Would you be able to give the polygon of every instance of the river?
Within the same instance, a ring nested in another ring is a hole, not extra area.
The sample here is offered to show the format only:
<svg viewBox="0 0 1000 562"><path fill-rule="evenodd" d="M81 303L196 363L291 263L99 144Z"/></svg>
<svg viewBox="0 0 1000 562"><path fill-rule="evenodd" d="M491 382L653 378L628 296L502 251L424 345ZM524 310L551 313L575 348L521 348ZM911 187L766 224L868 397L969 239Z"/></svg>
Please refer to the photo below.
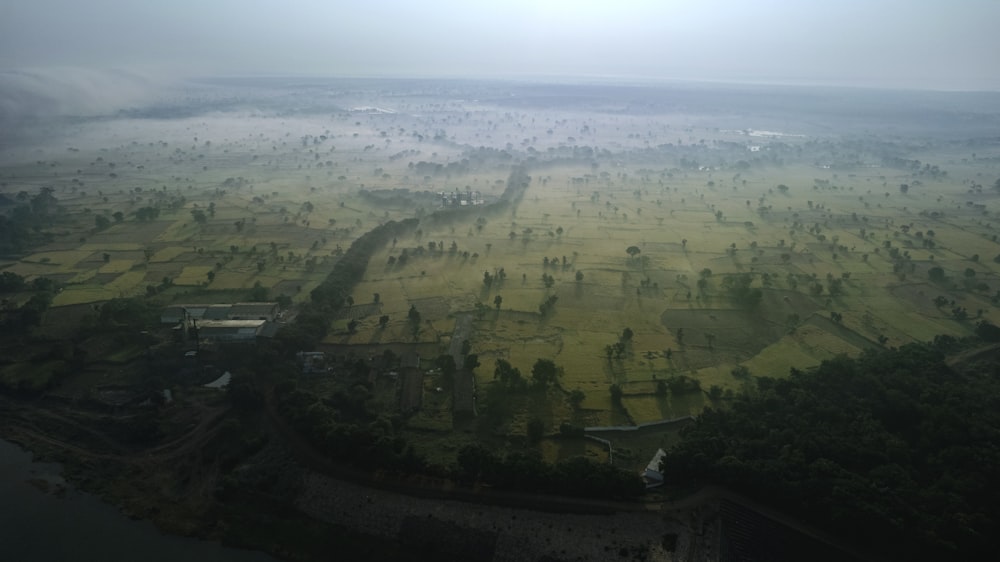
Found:
<svg viewBox="0 0 1000 562"><path fill-rule="evenodd" d="M11 442L0 440L0 557L6 560L25 562L44 562L78 560L166 562L184 561L199 562L276 562L275 558L262 553L225 547L219 543L162 534L151 522L133 520L95 496L74 489L64 482L59 464L33 462L32 455ZM59 489L65 489L64 493L50 493ZM38 488L49 487L49 494Z"/></svg>

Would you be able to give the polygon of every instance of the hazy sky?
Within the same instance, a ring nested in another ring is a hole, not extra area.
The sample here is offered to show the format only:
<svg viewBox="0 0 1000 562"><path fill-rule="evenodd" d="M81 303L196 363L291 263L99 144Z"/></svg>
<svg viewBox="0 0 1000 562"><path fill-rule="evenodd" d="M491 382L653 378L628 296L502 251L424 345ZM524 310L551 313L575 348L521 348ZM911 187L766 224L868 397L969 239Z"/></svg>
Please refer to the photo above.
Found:
<svg viewBox="0 0 1000 562"><path fill-rule="evenodd" d="M271 74L508 77L534 78L573 76L833 84L847 86L1000 90L1000 0L413 0L6 0L0 4L0 70L58 71L79 68L120 69L160 76Z"/></svg>

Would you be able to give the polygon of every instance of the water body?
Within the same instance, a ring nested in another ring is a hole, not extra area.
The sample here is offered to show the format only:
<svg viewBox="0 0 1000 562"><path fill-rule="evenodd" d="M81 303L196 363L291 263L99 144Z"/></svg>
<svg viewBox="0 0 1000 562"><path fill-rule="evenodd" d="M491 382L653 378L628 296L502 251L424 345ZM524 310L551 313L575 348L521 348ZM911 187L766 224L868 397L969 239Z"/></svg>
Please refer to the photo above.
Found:
<svg viewBox="0 0 1000 562"><path fill-rule="evenodd" d="M151 522L132 520L98 498L66 486L58 464L32 462L32 455L13 443L0 440L0 559L24 562L44 562L68 560L99 560L107 562L161 562L191 561L199 562L277 562L274 558L261 553L224 547L220 544L196 539L162 534ZM48 486L50 493L42 492L38 486ZM63 487L66 493L55 494L51 492Z"/></svg>

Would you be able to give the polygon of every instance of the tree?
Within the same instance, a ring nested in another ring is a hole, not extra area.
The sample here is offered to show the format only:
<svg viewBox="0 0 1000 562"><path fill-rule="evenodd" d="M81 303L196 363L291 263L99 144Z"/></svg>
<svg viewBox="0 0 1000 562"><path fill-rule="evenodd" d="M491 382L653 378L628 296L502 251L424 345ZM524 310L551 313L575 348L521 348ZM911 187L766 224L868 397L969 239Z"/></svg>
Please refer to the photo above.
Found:
<svg viewBox="0 0 1000 562"><path fill-rule="evenodd" d="M479 444L471 444L462 447L458 452L457 457L457 462L459 467L466 476L474 480L479 478L490 479L501 464L501 460L489 449Z"/></svg>
<svg viewBox="0 0 1000 562"><path fill-rule="evenodd" d="M25 280L22 276L10 271L0 272L0 293L7 292L14 292L22 290L25 286Z"/></svg>
<svg viewBox="0 0 1000 562"><path fill-rule="evenodd" d="M575 280L578 282L582 282L584 278L584 273L581 271L577 271L575 275Z"/></svg>
<svg viewBox="0 0 1000 562"><path fill-rule="evenodd" d="M621 405L621 399L623 395L623 392L621 388L618 384L612 384L609 388L610 393L612 402L617 405Z"/></svg>
<svg viewBox="0 0 1000 562"><path fill-rule="evenodd" d="M215 272L210 270L207 273L208 282L210 283L214 281L216 274Z"/></svg>
<svg viewBox="0 0 1000 562"><path fill-rule="evenodd" d="M550 384L556 382L557 368L555 364L552 360L538 358L532 368L532 378L536 386L542 388L546 387Z"/></svg>
<svg viewBox="0 0 1000 562"><path fill-rule="evenodd" d="M421 316L419 312L412 304L408 312L408 320L412 327L415 333L418 330L421 322Z"/></svg>
<svg viewBox="0 0 1000 562"><path fill-rule="evenodd" d="M976 335L981 339L988 342L996 342L1000 341L1000 328L986 320L981 320L976 326Z"/></svg>
<svg viewBox="0 0 1000 562"><path fill-rule="evenodd" d="M945 274L943 269L939 266L935 266L928 270L928 277L931 281L936 282L942 282L945 278Z"/></svg>
<svg viewBox="0 0 1000 562"><path fill-rule="evenodd" d="M634 245L633 245L626 248L626 252L630 257L634 259L635 257L641 253L641 249L638 247Z"/></svg>
<svg viewBox="0 0 1000 562"><path fill-rule="evenodd" d="M52 300L52 295L47 292L35 293L24 305L18 309L21 325L25 327L38 326L41 322L43 313L49 308Z"/></svg>
<svg viewBox="0 0 1000 562"><path fill-rule="evenodd" d="M539 311L540 315L544 316L548 316L553 310L558 298L556 295L551 295L541 304L539 306Z"/></svg>
<svg viewBox="0 0 1000 562"><path fill-rule="evenodd" d="M753 308L757 306L763 297L763 292L759 289L749 287L753 280L752 276L747 273L726 277L723 282L723 286L728 288L730 298L737 303L747 308Z"/></svg>
<svg viewBox="0 0 1000 562"><path fill-rule="evenodd" d="M620 341L623 343L629 343L633 340L634 333L632 329L628 327L625 327L620 337Z"/></svg>
<svg viewBox="0 0 1000 562"><path fill-rule="evenodd" d="M499 294L497 295L496 295L493 302L497 311L499 311L501 307L502 301L503 303L503 298Z"/></svg>
<svg viewBox="0 0 1000 562"><path fill-rule="evenodd" d="M256 281L250 291L249 296L249 300L252 302L264 302L268 300L269 295L269 291L267 287L264 287L260 281Z"/></svg>
<svg viewBox="0 0 1000 562"><path fill-rule="evenodd" d="M124 215L120 210L116 212L111 215L116 223L120 223L124 221Z"/></svg>
<svg viewBox="0 0 1000 562"><path fill-rule="evenodd" d="M207 224L208 218L204 211L197 209L192 209L191 214L196 223L202 225Z"/></svg>
<svg viewBox="0 0 1000 562"><path fill-rule="evenodd" d="M390 319L391 318L387 315L382 315L379 319L379 328L384 329L387 325Z"/></svg>
<svg viewBox="0 0 1000 562"><path fill-rule="evenodd" d="M286 310L292 306L292 298L286 295L282 294L276 297L275 300L279 306L282 310Z"/></svg>
<svg viewBox="0 0 1000 562"><path fill-rule="evenodd" d="M502 386L510 390L521 390L524 386L524 382L519 369L512 367L510 363L503 359L497 359L495 363L494 379L499 381Z"/></svg>
<svg viewBox="0 0 1000 562"><path fill-rule="evenodd" d="M540 441L544 434L544 430L545 430L543 421L539 418L533 417L528 422L526 430L526 435L529 443L534 444Z"/></svg>
<svg viewBox="0 0 1000 562"><path fill-rule="evenodd" d="M106 217L102 215L95 215L95 228L99 231L104 230L110 227L111 221Z"/></svg>
<svg viewBox="0 0 1000 562"><path fill-rule="evenodd" d="M146 222L154 219L159 216L159 208L147 206L148 207L143 207L136 210L136 219L141 222Z"/></svg>
<svg viewBox="0 0 1000 562"><path fill-rule="evenodd" d="M463 369L469 371L473 371L481 365L478 359L478 354L469 354L465 356L463 363Z"/></svg>
<svg viewBox="0 0 1000 562"><path fill-rule="evenodd" d="M586 397L584 392L579 389L575 389L568 394L568 399L573 408L578 409Z"/></svg>

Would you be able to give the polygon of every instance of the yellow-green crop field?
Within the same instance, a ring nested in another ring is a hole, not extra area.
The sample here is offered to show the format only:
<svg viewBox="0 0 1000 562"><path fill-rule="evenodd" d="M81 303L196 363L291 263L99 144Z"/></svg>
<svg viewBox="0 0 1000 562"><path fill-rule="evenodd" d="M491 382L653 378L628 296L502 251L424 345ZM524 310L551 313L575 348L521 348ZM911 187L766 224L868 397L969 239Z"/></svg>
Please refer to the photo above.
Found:
<svg viewBox="0 0 1000 562"><path fill-rule="evenodd" d="M383 114L345 111L327 115L203 115L143 125L133 120L110 120L100 128L81 126L73 131L74 150L34 145L2 156L3 194L22 202L49 185L58 211L45 226L56 234L0 261L0 270L60 283L46 321L57 321L59 308L138 295L162 306L188 298L246 300L255 287L302 307L356 239L385 221L418 218L418 226L374 252L348 306L333 320L323 345L330 349L421 350L425 366L448 352L460 318L471 315L470 350L478 355L477 394L486 409L504 402L507 413L489 422L454 421L450 394L427 382L422 409L406 422L423 450L454 450L484 434L493 439L522 438L531 420L541 420L549 436L564 422L582 426L623 425L695 414L706 406L726 407L726 391L741 392L750 383L732 374L740 366L756 376L782 377L838 355L932 339L939 334L970 335L980 319L1000 324L1000 252L995 223L1000 158L993 145L980 147L976 156L962 143L876 131L834 133L847 124L773 120L763 115L690 116L667 111L638 114L556 106L511 108L506 102L450 99L445 107L402 95L376 100L399 111ZM539 396L495 392L494 366L502 358L528 378L540 357L559 366L558 387ZM605 455L599 448L544 438L538 446L549 459L569 454ZM516 166L532 178L521 198L498 204ZM684 376L701 388L662 393L657 384ZM475 192L484 205L445 203L448 196ZM406 317L411 306L421 314L416 331ZM613 384L624 391L620 405L610 397ZM649 446L670 437L647 431ZM575 407L566 397L577 389L584 397Z"/></svg>

